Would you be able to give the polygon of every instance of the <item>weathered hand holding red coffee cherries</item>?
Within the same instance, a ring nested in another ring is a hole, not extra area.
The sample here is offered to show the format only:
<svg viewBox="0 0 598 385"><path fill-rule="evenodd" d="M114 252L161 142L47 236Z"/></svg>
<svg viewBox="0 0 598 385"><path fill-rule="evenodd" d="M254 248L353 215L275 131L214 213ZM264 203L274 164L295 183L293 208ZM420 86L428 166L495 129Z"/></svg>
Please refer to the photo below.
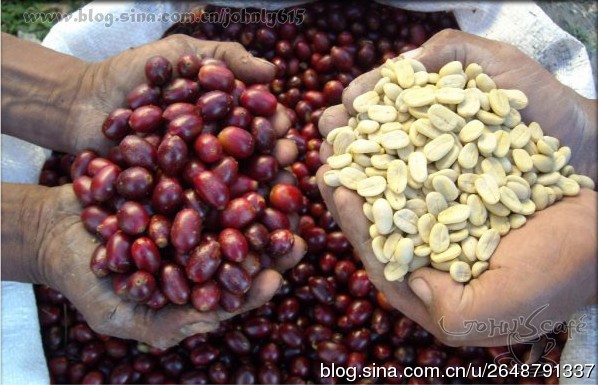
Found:
<svg viewBox="0 0 598 385"><path fill-rule="evenodd" d="M296 186L278 183L269 192L268 184L278 175L279 163L271 154L276 142L276 134L270 120L277 110L277 98L261 86L246 87L220 60L183 56L175 63L179 78L173 78L173 64L163 57L155 56L147 60L145 70L147 81L132 90L127 99L128 107L115 110L105 120L102 131L107 138L120 141L105 160L91 151L81 152L74 160L71 173L74 190L84 208L82 218L86 229L103 240L91 258L91 270L99 277L112 276L114 289L122 298L159 309L170 302L179 305L191 304L200 312L210 311L219 307L232 313L241 307L255 275L272 264L273 260L291 251L294 240L286 214L297 213L304 204L303 194Z"/></svg>

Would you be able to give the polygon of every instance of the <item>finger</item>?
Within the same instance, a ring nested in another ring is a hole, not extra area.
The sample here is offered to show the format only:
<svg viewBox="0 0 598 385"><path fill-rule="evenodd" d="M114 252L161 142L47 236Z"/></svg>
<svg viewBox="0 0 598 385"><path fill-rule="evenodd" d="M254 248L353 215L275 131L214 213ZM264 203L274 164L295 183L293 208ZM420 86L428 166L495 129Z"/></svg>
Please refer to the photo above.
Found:
<svg viewBox="0 0 598 385"><path fill-rule="evenodd" d="M248 52L240 43L234 42L223 42L205 41L193 39L198 48L199 53L203 56L210 56L220 60L226 63L239 79L248 84L257 83L267 83L274 79L276 68L273 64L263 59L255 57Z"/></svg>
<svg viewBox="0 0 598 385"><path fill-rule="evenodd" d="M276 158L278 162L281 167L286 167L292 164L296 159L298 155L298 150L295 142L291 139L284 138L277 141L272 151L272 155Z"/></svg>
<svg viewBox="0 0 598 385"><path fill-rule="evenodd" d="M269 119L275 131L278 138L284 137L287 133L291 125L291 121L286 111L286 107L278 103L276 113Z"/></svg>
<svg viewBox="0 0 598 385"><path fill-rule="evenodd" d="M246 302L240 309L232 313L227 312L221 309L214 312L220 320L225 320L231 318L236 315L247 312L260 306L269 301L276 293L282 284L282 276L276 271L271 269L267 269L260 272L255 278L248 293L246 295Z"/></svg>
<svg viewBox="0 0 598 385"><path fill-rule="evenodd" d="M342 98L343 104L347 111L352 115L356 115L356 111L353 107L353 102L356 97L368 91L373 90L376 83L381 77L379 68L376 68L366 73L361 75L351 82L347 88L343 92Z"/></svg>
<svg viewBox="0 0 598 385"><path fill-rule="evenodd" d="M328 158L333 155L333 147L329 144L325 142L324 141L321 145L320 150L320 159L322 163L322 164L326 164Z"/></svg>
<svg viewBox="0 0 598 385"><path fill-rule="evenodd" d="M336 222L342 229L344 225L340 222L340 218L338 212L337 207L334 202L333 196L335 188L328 186L324 181L323 177L324 173L330 170L330 166L325 164L319 168L316 174L317 183L322 197L325 203L328 210L332 215Z"/></svg>
<svg viewBox="0 0 598 385"><path fill-rule="evenodd" d="M339 104L328 108L324 111L320 118L318 122L318 127L321 135L325 138L332 129L346 125L350 117L347 111L343 105Z"/></svg>
<svg viewBox="0 0 598 385"><path fill-rule="evenodd" d="M406 282L389 282L384 277L384 265L374 256L369 235L369 222L361 210L362 198L355 193L343 187L338 187L333 194L334 205L347 209L339 210L340 224L343 231L357 252L368 273L370 279L375 286L385 294L390 304L430 331L434 326L426 308L423 304L413 293ZM342 224L350 224L344 228Z"/></svg>
<svg viewBox="0 0 598 385"><path fill-rule="evenodd" d="M290 252L284 255L274 259L274 263L273 268L279 272L283 272L295 266L301 259L305 254L307 250L307 246L305 242L300 236L294 235L294 242L293 247Z"/></svg>

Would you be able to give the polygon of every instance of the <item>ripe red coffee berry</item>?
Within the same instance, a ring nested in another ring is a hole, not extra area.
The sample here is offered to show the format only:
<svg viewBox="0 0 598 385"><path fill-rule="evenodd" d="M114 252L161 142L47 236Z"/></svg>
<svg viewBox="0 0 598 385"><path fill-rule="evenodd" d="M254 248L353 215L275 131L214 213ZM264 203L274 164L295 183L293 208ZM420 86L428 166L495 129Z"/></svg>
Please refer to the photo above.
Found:
<svg viewBox="0 0 598 385"><path fill-rule="evenodd" d="M218 90L230 93L233 89L235 85L234 82L235 78L233 73L228 68L217 65L204 65L199 69L198 78L201 88L211 91L214 90Z"/></svg>
<svg viewBox="0 0 598 385"><path fill-rule="evenodd" d="M137 132L146 133L152 132L158 129L162 121L162 115L163 111L160 107L153 105L148 105L139 107L132 112L130 116L128 121L130 128Z"/></svg>
<svg viewBox="0 0 598 385"><path fill-rule="evenodd" d="M242 295L248 291L251 285L251 278L248 273L243 270L240 266L234 263L226 262L221 265L217 275L217 280L222 286L224 288L234 294Z"/></svg>
<svg viewBox="0 0 598 385"><path fill-rule="evenodd" d="M129 235L135 235L143 233L146 229L149 223L150 218L148 213L144 207L140 203L133 201L126 201L117 212L117 218L120 229L125 233Z"/></svg>
<svg viewBox="0 0 598 385"><path fill-rule="evenodd" d="M196 139L194 143L194 149L195 153L199 158L203 162L208 163L212 163L217 161L221 159L223 154L222 146L220 142L216 136L209 134L200 134Z"/></svg>
<svg viewBox="0 0 598 385"><path fill-rule="evenodd" d="M228 203L224 210L219 213L220 226L241 229L251 223L256 217L257 212L254 206L245 198L235 198Z"/></svg>
<svg viewBox="0 0 598 385"><path fill-rule="evenodd" d="M228 126L219 133L218 138L225 152L237 159L243 159L252 155L254 150L254 144L255 140L251 134L241 128L233 126Z"/></svg>
<svg viewBox="0 0 598 385"><path fill-rule="evenodd" d="M123 138L127 134L130 129L129 124L129 119L133 111L129 109L119 108L109 114L102 126L102 131L105 137L111 140L118 140Z"/></svg>
<svg viewBox="0 0 598 385"><path fill-rule="evenodd" d="M119 174L116 180L116 189L118 193L126 199L137 200L148 196L152 189L154 180L152 174L144 168L140 167L131 167L126 169Z"/></svg>
<svg viewBox="0 0 598 385"><path fill-rule="evenodd" d="M200 215L195 210L189 209L180 210L175 217L173 222L170 235L172 244L179 252L186 253L190 251L199 244L201 238L202 222Z"/></svg>
<svg viewBox="0 0 598 385"><path fill-rule="evenodd" d="M93 199L98 202L104 202L111 198L114 194L116 189L115 184L117 178L121 171L119 167L113 164L109 164L101 169L95 176L93 176L90 189Z"/></svg>
<svg viewBox="0 0 598 385"><path fill-rule="evenodd" d="M160 168L166 175L176 175L183 169L188 157L188 148L185 142L179 136L173 135L166 135L160 144L157 151L157 160Z"/></svg>
<svg viewBox="0 0 598 385"><path fill-rule="evenodd" d="M184 305L188 302L190 295L190 289L186 279L182 270L179 266L173 263L167 263L162 266L161 275L162 290L164 295L173 303L180 305Z"/></svg>
<svg viewBox="0 0 598 385"><path fill-rule="evenodd" d="M186 273L188 278L194 282L199 283L203 283L210 279L219 268L221 261L221 251L219 243L215 241L203 241L200 245L193 250L190 256L189 261L186 266Z"/></svg>
<svg viewBox="0 0 598 385"><path fill-rule="evenodd" d="M145 73L147 78L152 84L159 85L163 85L171 79L172 75L172 65L168 59L162 56L153 56L146 61L145 68Z"/></svg>
<svg viewBox="0 0 598 385"><path fill-rule="evenodd" d="M216 174L211 171L203 171L196 176L193 181L195 189L201 198L203 200L210 205L220 210L225 208L229 201L229 194L227 186L224 183Z"/></svg>
<svg viewBox="0 0 598 385"><path fill-rule="evenodd" d="M127 282L128 298L133 301L140 303L144 303L149 300L153 293L156 289L156 281L153 275L145 271L139 270L130 275Z"/></svg>
<svg viewBox="0 0 598 385"><path fill-rule="evenodd" d="M271 205L275 208L283 212L288 213L297 212L302 206L303 196L300 190L295 186L287 184L277 184L271 189L269 199Z"/></svg>
<svg viewBox="0 0 598 385"><path fill-rule="evenodd" d="M146 271L154 275L158 273L161 262L161 255L155 243L149 237L139 237L133 243L131 249L131 256L133 261L138 269Z"/></svg>
<svg viewBox="0 0 598 385"><path fill-rule="evenodd" d="M246 239L242 233L239 230L231 228L226 228L220 232L218 239L224 258L232 262L242 262L246 257L248 253L248 244Z"/></svg>
<svg viewBox="0 0 598 385"><path fill-rule="evenodd" d="M147 141L140 137L135 135L128 135L119 143L119 148L126 163L130 166L139 166L151 170L155 169L157 162L157 153L156 148Z"/></svg>
<svg viewBox="0 0 598 385"><path fill-rule="evenodd" d="M130 253L131 249L131 241L130 237L121 231L117 231L108 241L106 245L106 252L107 266L112 272L119 273L126 273L132 266L132 262Z"/></svg>
<svg viewBox="0 0 598 385"><path fill-rule="evenodd" d="M169 242L170 234L170 229L172 225L171 221L163 215L157 214L151 217L148 229L148 233L150 238L154 241L155 245L159 248L163 248L167 246Z"/></svg>
<svg viewBox="0 0 598 385"><path fill-rule="evenodd" d="M201 65L201 60L198 56L194 55L184 55L179 58L176 65L177 70L181 77L192 79L194 79L198 74L199 69Z"/></svg>
<svg viewBox="0 0 598 385"><path fill-rule="evenodd" d="M241 105L246 108L254 115L269 117L275 114L277 106L277 101L275 96L269 92L256 89L249 89L242 93L240 99Z"/></svg>
<svg viewBox="0 0 598 385"><path fill-rule="evenodd" d="M214 91L211 91L204 94L197 100L196 104L201 115L201 117L208 121L214 121L225 117L230 111L233 105L233 98L228 94L218 90Z"/></svg>
<svg viewBox="0 0 598 385"><path fill-rule="evenodd" d="M168 133L174 135L180 136L185 142L190 142L196 137L200 134L204 126L202 118L194 112L195 113L190 113L182 114L178 116L171 121L168 126Z"/></svg>
<svg viewBox="0 0 598 385"><path fill-rule="evenodd" d="M213 310L218 307L221 296L221 291L219 286L213 281L209 281L202 284L198 284L194 286L191 295L191 301L193 305L197 310L201 312L205 312Z"/></svg>
<svg viewBox="0 0 598 385"><path fill-rule="evenodd" d="M294 244L294 237L292 233L288 230L284 229L277 229L270 233L269 239L269 243L267 249L270 255L275 256L279 256L284 255L290 252Z"/></svg>

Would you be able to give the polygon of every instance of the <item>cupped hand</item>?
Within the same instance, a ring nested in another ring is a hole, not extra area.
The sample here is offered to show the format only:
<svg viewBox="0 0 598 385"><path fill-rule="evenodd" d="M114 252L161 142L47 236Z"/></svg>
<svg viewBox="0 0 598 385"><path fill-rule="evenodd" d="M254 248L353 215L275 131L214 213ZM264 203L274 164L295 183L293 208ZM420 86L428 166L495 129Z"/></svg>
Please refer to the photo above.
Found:
<svg viewBox="0 0 598 385"><path fill-rule="evenodd" d="M549 327L565 320L579 307L596 301L596 251L598 247L596 234L597 204L595 192L583 189L579 196L564 199L555 205L534 214L522 228L512 231L503 238L490 261L489 270L465 285L453 281L447 273L424 267L408 275L404 282L387 282L383 274L384 266L374 256L368 229L370 224L362 211L363 199L354 192L343 187L331 188L324 183L323 174L330 168L324 165L318 172L318 183L327 206L359 255L374 285L383 292L392 305L431 332L444 343L451 345L476 345L483 346L504 345L509 337L507 333L491 335L491 326L504 321L511 325L522 317L533 317L528 325L519 324L516 331L521 339L531 339L547 332ZM423 49L409 56L422 62L429 71L436 71L449 61L460 60L466 65L472 62L479 63L501 88L516 88L526 92L530 104L522 113L522 121L539 121L545 133L558 137L574 151L582 148L577 136L583 136L585 118L582 98L558 82L543 68L514 47L449 29L438 34L424 44ZM326 109L318 124L323 137L333 129L347 124L355 97L371 89L380 77L378 70L373 70L352 82L343 95L343 104ZM323 161L333 153L330 144L322 143L321 154ZM482 323L487 328L471 329L474 322ZM563 126L564 122L579 122Z"/></svg>
<svg viewBox="0 0 598 385"><path fill-rule="evenodd" d="M166 38L138 47L129 49L117 55L98 63L90 63L81 78L80 90L75 104L71 109L66 128L72 141L68 149L61 149L71 153L76 153L86 149L92 149L105 154L108 149L115 144L104 137L101 133L101 127L108 114L117 108L125 107L127 94L136 86L147 81L145 75L145 64L148 58L158 55L165 56L172 64L176 75L176 62L183 55L197 55L202 58L213 58L221 60L228 65L238 79L248 84L259 83L268 83L275 77L275 66L267 61L255 57L248 53L240 43L232 42L220 42L201 40L184 35L172 35ZM290 122L282 106L279 105L276 114L270 118L281 138L290 126ZM279 154L297 154L293 141L287 139L280 139L275 150Z"/></svg>
<svg viewBox="0 0 598 385"><path fill-rule="evenodd" d="M246 302L243 307L234 313L229 313L219 309L208 312L199 312L190 305L178 305L170 304L158 310L152 309L147 306L125 301L113 292L111 277L99 279L90 271L90 258L98 244L98 239L86 231L80 219L81 207L70 185L48 189L41 216L46 218L41 230L44 235L40 245L41 274L46 284L62 292L83 315L93 330L99 333L129 339L134 339L161 348L173 346L188 336L198 333L212 331L218 327L219 322L260 306L271 299L282 283L281 273L295 265L305 253L306 245L301 238L295 237L293 249L289 253L278 258L272 269L264 269L253 279L252 286L246 297Z"/></svg>

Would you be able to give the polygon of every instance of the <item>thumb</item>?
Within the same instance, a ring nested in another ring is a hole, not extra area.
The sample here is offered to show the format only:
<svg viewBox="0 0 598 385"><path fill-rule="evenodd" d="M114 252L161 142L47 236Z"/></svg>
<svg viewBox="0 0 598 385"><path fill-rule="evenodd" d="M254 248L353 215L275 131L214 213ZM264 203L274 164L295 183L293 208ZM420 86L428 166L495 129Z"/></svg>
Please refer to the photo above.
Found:
<svg viewBox="0 0 598 385"><path fill-rule="evenodd" d="M443 316L447 317L453 313L459 313L462 301L465 285L454 281L447 272L439 271L432 268L422 268L411 273L408 281L408 285L414 293L424 304L433 318L437 321Z"/></svg>
<svg viewBox="0 0 598 385"><path fill-rule="evenodd" d="M276 71L275 65L263 59L255 57L248 52L240 43L234 42L223 42L203 41L197 40L201 47L199 51L203 54L207 54L226 63L229 67L239 79L246 83L268 83L274 79Z"/></svg>

